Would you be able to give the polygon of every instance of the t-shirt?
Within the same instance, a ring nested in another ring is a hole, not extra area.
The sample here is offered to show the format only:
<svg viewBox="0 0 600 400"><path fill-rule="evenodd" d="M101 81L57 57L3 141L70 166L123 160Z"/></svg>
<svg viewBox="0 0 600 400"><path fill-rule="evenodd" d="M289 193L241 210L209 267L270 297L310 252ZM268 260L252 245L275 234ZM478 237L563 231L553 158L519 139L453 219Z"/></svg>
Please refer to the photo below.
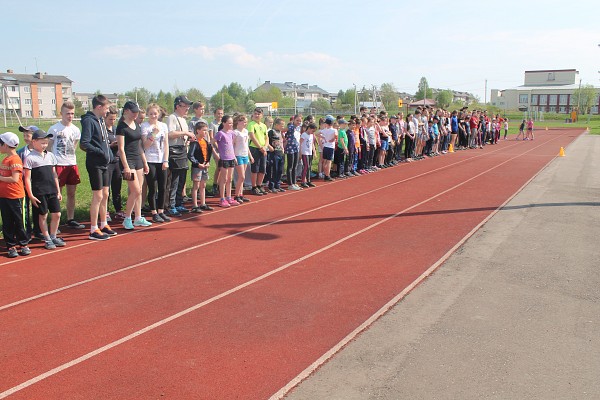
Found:
<svg viewBox="0 0 600 400"><path fill-rule="evenodd" d="M253 120L249 122L247 127L249 134L254 133L256 141L259 143L260 148L264 148L266 145L268 137L267 134L267 126L261 122L257 122ZM257 147L251 139L250 141L250 147Z"/></svg>
<svg viewBox="0 0 600 400"><path fill-rule="evenodd" d="M77 143L81 137L81 133L79 128L73 124L66 126L59 122L49 128L48 133L54 134L52 140L53 142L52 149L48 149L55 155L58 164L56 165L67 166L77 165L76 156L76 151Z"/></svg>
<svg viewBox="0 0 600 400"><path fill-rule="evenodd" d="M186 122L185 118L178 116L174 113L168 116L167 121L168 132L177 131L189 132L189 128ZM180 145L186 145L186 137L182 136L174 139L169 139L169 146Z"/></svg>
<svg viewBox="0 0 600 400"><path fill-rule="evenodd" d="M224 132L225 131L220 131L215 134L214 139L217 144L220 159L226 161L235 159L235 155L233 146L233 142L234 132L230 131Z"/></svg>
<svg viewBox="0 0 600 400"><path fill-rule="evenodd" d="M137 159L141 154L141 140L142 132L139 125L137 125L134 121L135 129L130 128L124 120L122 120L117 124L116 133L117 136L124 136L125 146L124 148L125 154L128 160Z"/></svg>
<svg viewBox="0 0 600 400"><path fill-rule="evenodd" d="M273 147L273 152L280 154L283 154L284 149L283 149L281 132L273 129L271 129L268 133L268 137L270 146Z"/></svg>
<svg viewBox="0 0 600 400"><path fill-rule="evenodd" d="M236 129L234 132L233 144L234 148L234 152L236 156L244 157L248 157L248 132L246 128L241 131Z"/></svg>
<svg viewBox="0 0 600 400"><path fill-rule="evenodd" d="M300 143L301 141L300 151L301 155L312 155L313 151L314 135L307 132L302 132L301 137Z"/></svg>
<svg viewBox="0 0 600 400"><path fill-rule="evenodd" d="M372 127L367 128L367 138L368 144L372 146L376 144L376 130L374 126L370 126Z"/></svg>
<svg viewBox="0 0 600 400"><path fill-rule="evenodd" d="M55 167L57 164L57 159L53 153L49 152L40 153L34 149L29 154L24 164L24 168L31 170L31 189L34 196L42 195L57 194L58 192L55 180Z"/></svg>
<svg viewBox="0 0 600 400"><path fill-rule="evenodd" d="M299 151L299 144L298 140L295 135L295 129L293 125L291 125L285 135L286 142L285 149L285 153L288 154L298 153Z"/></svg>
<svg viewBox="0 0 600 400"><path fill-rule="evenodd" d="M0 176L7 177L11 177L14 171L18 171L20 175L16 182L0 182L0 198L13 199L25 198L25 193L22 176L23 172L23 164L21 158L16 154L5 157L0 165Z"/></svg>
<svg viewBox="0 0 600 400"><path fill-rule="evenodd" d="M348 138L345 130L339 128L338 133L337 147L341 149L345 148L348 148ZM342 142L345 145L343 146L342 147Z"/></svg>
<svg viewBox="0 0 600 400"><path fill-rule="evenodd" d="M208 125L207 126L210 130L211 128L208 123L204 118L200 118L195 116L188 122L188 128L190 132L194 132L195 134L194 130L196 123L201 122L203 122Z"/></svg>
<svg viewBox="0 0 600 400"><path fill-rule="evenodd" d="M151 144L144 151L148 163L162 163L169 160L164 159L165 142L168 140L168 126L164 123L157 120L156 128L160 131L154 135L153 131L155 126L146 121L141 124L141 132L142 138L147 138L152 140Z"/></svg>
<svg viewBox="0 0 600 400"><path fill-rule="evenodd" d="M336 144L335 139L337 134L337 130L332 128L327 128L320 131L321 135L323 139L323 147L326 148L335 148Z"/></svg>

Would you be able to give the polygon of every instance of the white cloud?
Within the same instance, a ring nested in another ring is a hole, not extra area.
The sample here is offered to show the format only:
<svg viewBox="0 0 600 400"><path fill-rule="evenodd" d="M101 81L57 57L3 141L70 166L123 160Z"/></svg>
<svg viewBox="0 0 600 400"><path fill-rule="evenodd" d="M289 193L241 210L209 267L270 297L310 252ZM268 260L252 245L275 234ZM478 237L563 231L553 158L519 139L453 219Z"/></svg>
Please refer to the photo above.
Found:
<svg viewBox="0 0 600 400"><path fill-rule="evenodd" d="M112 46L104 47L100 50L95 53L96 56L102 57L106 57L118 59L131 59L136 58L145 54L149 51L146 47L139 45L116 45Z"/></svg>

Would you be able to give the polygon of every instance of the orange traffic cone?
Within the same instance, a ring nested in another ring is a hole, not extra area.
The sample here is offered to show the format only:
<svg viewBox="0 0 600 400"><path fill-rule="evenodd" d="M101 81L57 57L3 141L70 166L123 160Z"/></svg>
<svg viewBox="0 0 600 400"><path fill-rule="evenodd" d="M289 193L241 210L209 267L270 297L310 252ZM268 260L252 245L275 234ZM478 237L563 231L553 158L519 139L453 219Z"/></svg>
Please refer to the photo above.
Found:
<svg viewBox="0 0 600 400"><path fill-rule="evenodd" d="M454 148L452 143L450 143L448 151L449 153L453 153L454 152Z"/></svg>
<svg viewBox="0 0 600 400"><path fill-rule="evenodd" d="M561 157L565 157L565 154L564 147L561 147L559 153L559 155L557 156Z"/></svg>

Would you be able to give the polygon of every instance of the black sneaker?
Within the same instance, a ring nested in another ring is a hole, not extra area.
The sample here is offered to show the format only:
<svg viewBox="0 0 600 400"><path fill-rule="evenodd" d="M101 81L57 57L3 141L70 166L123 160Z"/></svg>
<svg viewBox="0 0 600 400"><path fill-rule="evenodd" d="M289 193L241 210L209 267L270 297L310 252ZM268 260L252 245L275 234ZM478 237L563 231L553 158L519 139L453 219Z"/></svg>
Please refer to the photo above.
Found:
<svg viewBox="0 0 600 400"><path fill-rule="evenodd" d="M262 196L263 194L261 190L257 187L254 187L251 191L254 195L258 196Z"/></svg>
<svg viewBox="0 0 600 400"><path fill-rule="evenodd" d="M166 222L160 216L159 214L153 214L152 217L152 222L155 223L161 223Z"/></svg>
<svg viewBox="0 0 600 400"><path fill-rule="evenodd" d="M27 256L31 254L31 251L28 246L22 246L19 251L19 254L22 256Z"/></svg>
<svg viewBox="0 0 600 400"><path fill-rule="evenodd" d="M164 214L164 212L156 214L165 222L170 222L171 220L172 219L168 216Z"/></svg>
<svg viewBox="0 0 600 400"><path fill-rule="evenodd" d="M105 225L105 227L100 230L103 234L105 234L109 236L116 236L117 234L118 233L111 229L109 225Z"/></svg>
<svg viewBox="0 0 600 400"><path fill-rule="evenodd" d="M45 241L44 235L40 232L36 232L32 233L32 236L37 239L43 241Z"/></svg>
<svg viewBox="0 0 600 400"><path fill-rule="evenodd" d="M56 237L51 241L55 244L56 247L62 247L66 246L66 245L65 241L62 238Z"/></svg>
<svg viewBox="0 0 600 400"><path fill-rule="evenodd" d="M310 187L316 187L316 185L311 182L307 182L307 185Z"/></svg>
<svg viewBox="0 0 600 400"><path fill-rule="evenodd" d="M206 204L204 204L199 207L199 208L204 211L212 211L213 209L213 208Z"/></svg>
<svg viewBox="0 0 600 400"><path fill-rule="evenodd" d="M267 192L264 188L261 187L258 187L258 188L261 192L263 195L267 195L268 194L268 190Z"/></svg>
<svg viewBox="0 0 600 400"><path fill-rule="evenodd" d="M306 183L302 183L300 186L303 188L309 188L310 186Z"/></svg>
<svg viewBox="0 0 600 400"><path fill-rule="evenodd" d="M111 237L110 236L102 232L98 229L91 233L90 232L89 239L94 240L107 240Z"/></svg>
<svg viewBox="0 0 600 400"><path fill-rule="evenodd" d="M201 208L199 207L192 207L191 210L192 214L193 213L201 214L203 212Z"/></svg>
<svg viewBox="0 0 600 400"><path fill-rule="evenodd" d="M327 181L330 182L334 180L329 176L325 176L324 179L324 181Z"/></svg>
<svg viewBox="0 0 600 400"><path fill-rule="evenodd" d="M250 199L243 197L245 196L240 196L240 199L244 202L250 202Z"/></svg>
<svg viewBox="0 0 600 400"><path fill-rule="evenodd" d="M85 227L85 225L81 224L77 221L75 219L71 219L67 221L67 226L71 228L78 229L84 229Z"/></svg>
<svg viewBox="0 0 600 400"><path fill-rule="evenodd" d="M18 253L16 248L14 247L12 247L8 249L7 257L10 258L14 258L18 257Z"/></svg>

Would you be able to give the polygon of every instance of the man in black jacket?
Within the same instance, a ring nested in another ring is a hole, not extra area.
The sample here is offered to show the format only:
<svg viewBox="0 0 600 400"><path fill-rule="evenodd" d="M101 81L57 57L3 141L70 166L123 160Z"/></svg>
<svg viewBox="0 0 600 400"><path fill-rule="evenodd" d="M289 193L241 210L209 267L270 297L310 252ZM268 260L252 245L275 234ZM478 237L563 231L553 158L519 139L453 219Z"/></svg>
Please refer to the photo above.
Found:
<svg viewBox="0 0 600 400"><path fill-rule="evenodd" d="M108 225L106 219L107 202L109 192L110 178L108 172L108 166L113 156L109 148L108 135L104 121L111 103L102 95L96 95L92 100L93 109L82 116L81 121L82 126L80 144L81 149L86 151L86 168L88 172L92 191L92 200L90 206L90 232L89 239L96 240L105 240L116 234ZM98 218L100 218L100 226L98 226Z"/></svg>

